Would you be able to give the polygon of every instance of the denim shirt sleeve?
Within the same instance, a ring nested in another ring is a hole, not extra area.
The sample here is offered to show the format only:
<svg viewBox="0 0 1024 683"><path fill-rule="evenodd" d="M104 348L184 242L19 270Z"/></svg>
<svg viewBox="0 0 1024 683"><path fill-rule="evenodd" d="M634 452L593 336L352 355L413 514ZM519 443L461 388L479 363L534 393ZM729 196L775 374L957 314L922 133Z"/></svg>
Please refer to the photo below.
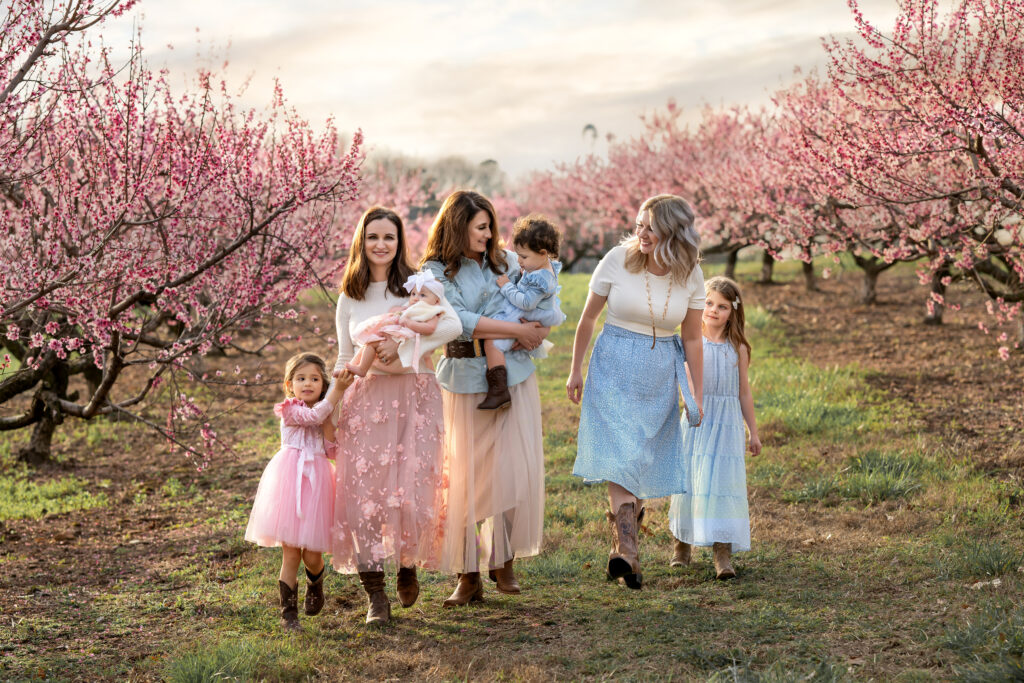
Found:
<svg viewBox="0 0 1024 683"><path fill-rule="evenodd" d="M544 283L536 280L528 275L521 277L517 285L510 282L501 287L501 294L516 307L524 311L533 310L547 294L544 287Z"/></svg>

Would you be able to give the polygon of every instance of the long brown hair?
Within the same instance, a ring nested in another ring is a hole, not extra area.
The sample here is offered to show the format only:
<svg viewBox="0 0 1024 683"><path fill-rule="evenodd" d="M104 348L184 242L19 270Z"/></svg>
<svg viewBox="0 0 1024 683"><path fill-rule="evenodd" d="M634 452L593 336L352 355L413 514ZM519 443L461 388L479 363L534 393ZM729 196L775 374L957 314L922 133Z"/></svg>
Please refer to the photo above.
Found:
<svg viewBox="0 0 1024 683"><path fill-rule="evenodd" d="M323 358L317 354L312 352L302 352L294 355L286 361L282 386L286 398L291 398L295 396L288 386L288 382L292 380L298 368L307 363L312 364L317 367L322 379L322 388L321 393L317 400L322 400L328 391L330 381L326 369L326 364Z"/></svg>
<svg viewBox="0 0 1024 683"><path fill-rule="evenodd" d="M725 330L725 337L731 343L738 354L741 345L746 347L749 359L752 354L752 348L744 333L745 323L745 311L739 287L735 281L723 276L715 276L705 282L705 289L707 293L713 291L718 293L734 307L726 323Z"/></svg>
<svg viewBox="0 0 1024 683"><path fill-rule="evenodd" d="M470 221L481 211L485 211L489 216L491 224L491 236L488 240L486 252L487 260L494 273L505 273L508 269L498 230L497 216L491 201L479 193L471 190L456 190L445 199L430 230L425 252L420 262L420 266L429 261L438 261L445 265L444 275L450 279L455 277L459 270L468 245L468 232Z"/></svg>
<svg viewBox="0 0 1024 683"><path fill-rule="evenodd" d="M694 226L695 215L689 204L681 197L669 194L660 194L645 200L638 211L638 221L649 211L651 229L658 238L653 255L657 264L669 269L672 281L678 284L684 283L701 259L699 251L699 237ZM634 234L625 238L621 243L626 247L625 266L629 272L637 273L646 267L647 256L640 251L639 238Z"/></svg>
<svg viewBox="0 0 1024 683"><path fill-rule="evenodd" d="M341 292L350 298L356 300L362 300L370 283L370 268L365 253L365 231L368 224L379 219L385 219L393 223L397 230L397 252L388 268L387 277L387 288L394 296L402 298L408 295L404 288L404 283L415 270L409 258L402 219L395 211L381 206L372 206L364 212L357 225L350 249L347 266L343 276Z"/></svg>

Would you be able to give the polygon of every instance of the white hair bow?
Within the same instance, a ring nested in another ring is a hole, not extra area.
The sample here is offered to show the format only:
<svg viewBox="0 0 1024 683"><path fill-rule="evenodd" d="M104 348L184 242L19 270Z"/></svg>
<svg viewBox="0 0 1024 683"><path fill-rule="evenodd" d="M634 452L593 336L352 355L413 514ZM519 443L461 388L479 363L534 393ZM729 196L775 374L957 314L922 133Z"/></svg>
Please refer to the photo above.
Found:
<svg viewBox="0 0 1024 683"><path fill-rule="evenodd" d="M444 288L431 271L421 270L409 276L404 284L404 288L410 293L416 292L420 292L424 289L433 293L441 300L444 296Z"/></svg>

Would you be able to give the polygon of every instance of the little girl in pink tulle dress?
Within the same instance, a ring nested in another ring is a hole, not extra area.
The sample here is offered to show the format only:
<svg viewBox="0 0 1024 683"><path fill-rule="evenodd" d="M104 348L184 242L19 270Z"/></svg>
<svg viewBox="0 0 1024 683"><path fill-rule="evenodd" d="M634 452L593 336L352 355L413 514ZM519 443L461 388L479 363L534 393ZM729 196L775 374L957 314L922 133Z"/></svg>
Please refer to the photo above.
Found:
<svg viewBox="0 0 1024 683"><path fill-rule="evenodd" d="M274 406L274 411L281 421L281 448L266 466L261 477L245 533L245 540L267 547L281 546L283 551L279 583L282 625L288 630L300 630L297 607L297 572L300 561L305 565L308 581L304 604L304 612L310 616L318 614L324 605L323 582L325 566L322 552L329 551L334 499L334 469L329 460L335 457L334 427L329 418L353 378L350 373L342 373L333 384L329 383L325 361L315 353L300 353L287 360L284 376L285 401Z"/></svg>
<svg viewBox="0 0 1024 683"><path fill-rule="evenodd" d="M352 335L352 341L362 346L344 367L359 378L365 376L374 362L377 343L389 338L399 342L398 357L402 365L419 371L420 353L419 349L420 335L428 336L434 333L442 316L446 310L443 286L430 271L421 271L409 276L403 287L410 293L408 302L405 306L392 308L387 313L368 318L357 326Z"/></svg>

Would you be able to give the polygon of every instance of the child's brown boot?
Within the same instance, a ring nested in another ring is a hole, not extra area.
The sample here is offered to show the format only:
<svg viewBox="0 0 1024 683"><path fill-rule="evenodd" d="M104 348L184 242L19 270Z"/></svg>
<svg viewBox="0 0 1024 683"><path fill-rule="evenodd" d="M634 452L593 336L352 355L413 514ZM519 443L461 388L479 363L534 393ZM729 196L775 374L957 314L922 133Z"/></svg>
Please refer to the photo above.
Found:
<svg viewBox="0 0 1024 683"><path fill-rule="evenodd" d="M308 580L304 603L304 611L306 615L313 616L319 614L325 603L325 597L323 591L323 583L326 570L326 563L318 575L313 575L307 568L306 572Z"/></svg>
<svg viewBox="0 0 1024 683"><path fill-rule="evenodd" d="M736 573L730 562L731 548L731 544L727 543L719 543L717 542L713 544L713 556L717 579L724 580L734 578Z"/></svg>
<svg viewBox="0 0 1024 683"><path fill-rule="evenodd" d="M669 565L676 568L690 564L692 555L692 546L675 538L674 545L674 553Z"/></svg>
<svg viewBox="0 0 1024 683"><path fill-rule="evenodd" d="M297 590L298 586L293 588L283 581L279 580L279 585L281 612L281 623L283 628L290 631L301 631L302 629L298 619L297 598L298 594Z"/></svg>
<svg viewBox="0 0 1024 683"><path fill-rule="evenodd" d="M511 403L511 397L507 383L507 373L506 366L497 366L487 370L485 375L488 387L487 396L477 407L482 410L493 410L506 407Z"/></svg>

